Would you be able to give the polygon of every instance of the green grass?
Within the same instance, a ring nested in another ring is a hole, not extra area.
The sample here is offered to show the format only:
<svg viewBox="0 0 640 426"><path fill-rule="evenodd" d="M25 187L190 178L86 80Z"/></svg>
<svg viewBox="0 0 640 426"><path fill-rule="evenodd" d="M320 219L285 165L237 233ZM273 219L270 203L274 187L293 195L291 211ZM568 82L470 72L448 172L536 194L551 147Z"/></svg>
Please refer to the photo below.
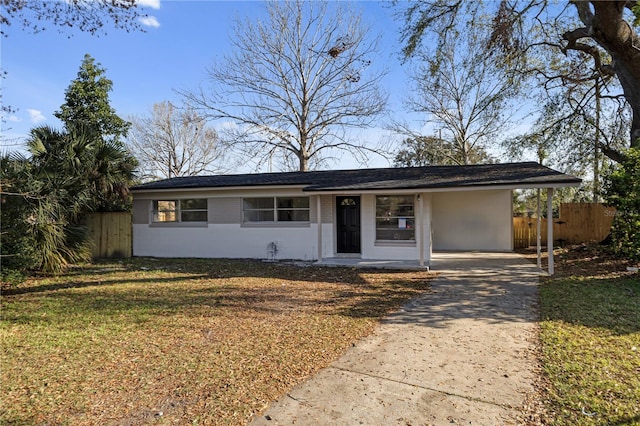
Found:
<svg viewBox="0 0 640 426"><path fill-rule="evenodd" d="M558 425L640 425L640 280L636 277L599 278L593 277L574 277L550 279L541 288L541 334L544 370L551 382L548 392L551 423Z"/></svg>
<svg viewBox="0 0 640 426"><path fill-rule="evenodd" d="M0 388L0 425L66 425L201 424L241 424L298 383L339 356L353 342L371 332L380 318L409 299L428 289L429 273L379 272L337 268L300 267L251 261L180 259L170 260L135 259L121 262L92 265L76 269L61 277L37 279L2 297Z"/></svg>

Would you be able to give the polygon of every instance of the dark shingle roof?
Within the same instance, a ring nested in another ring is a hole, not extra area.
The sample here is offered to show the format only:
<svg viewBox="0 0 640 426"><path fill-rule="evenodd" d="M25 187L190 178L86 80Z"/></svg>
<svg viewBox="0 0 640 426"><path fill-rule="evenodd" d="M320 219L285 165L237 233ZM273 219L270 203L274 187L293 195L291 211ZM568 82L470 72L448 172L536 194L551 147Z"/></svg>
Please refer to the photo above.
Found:
<svg viewBox="0 0 640 426"><path fill-rule="evenodd" d="M132 191L163 189L213 188L276 186L302 186L305 191L354 191L438 188L533 185L558 184L570 186L579 184L581 180L532 162L482 165L410 167L406 168L387 168L323 171L271 173L182 177L168 179L147 183L133 187Z"/></svg>

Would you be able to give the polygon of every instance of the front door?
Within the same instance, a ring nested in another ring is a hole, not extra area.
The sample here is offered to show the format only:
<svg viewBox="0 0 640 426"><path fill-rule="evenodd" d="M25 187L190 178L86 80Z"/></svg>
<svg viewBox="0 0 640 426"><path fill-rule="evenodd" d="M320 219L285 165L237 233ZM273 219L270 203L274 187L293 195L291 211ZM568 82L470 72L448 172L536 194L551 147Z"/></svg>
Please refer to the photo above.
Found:
<svg viewBox="0 0 640 426"><path fill-rule="evenodd" d="M361 253L360 208L360 196L349 196L347 197L336 197L337 225L337 253Z"/></svg>

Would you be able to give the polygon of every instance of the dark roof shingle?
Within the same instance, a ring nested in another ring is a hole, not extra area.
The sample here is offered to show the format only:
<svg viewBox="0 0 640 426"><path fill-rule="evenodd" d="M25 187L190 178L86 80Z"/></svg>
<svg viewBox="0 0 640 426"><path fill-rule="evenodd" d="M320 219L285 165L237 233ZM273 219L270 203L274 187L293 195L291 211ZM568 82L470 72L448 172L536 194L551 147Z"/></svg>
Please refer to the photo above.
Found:
<svg viewBox="0 0 640 426"><path fill-rule="evenodd" d="M517 185L526 185L563 184L569 186L578 185L581 180L533 162L523 162L482 165L410 167L406 168L386 168L343 170L225 175L182 177L161 180L132 187L133 191L163 189L213 188L276 186L302 186L304 191L359 191L441 188Z"/></svg>

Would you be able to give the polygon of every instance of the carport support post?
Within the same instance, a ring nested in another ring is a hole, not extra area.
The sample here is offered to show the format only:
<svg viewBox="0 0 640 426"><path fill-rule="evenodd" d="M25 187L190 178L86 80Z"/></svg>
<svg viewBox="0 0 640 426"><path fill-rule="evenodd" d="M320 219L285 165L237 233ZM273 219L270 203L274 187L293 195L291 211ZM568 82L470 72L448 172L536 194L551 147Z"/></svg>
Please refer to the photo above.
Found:
<svg viewBox="0 0 640 426"><path fill-rule="evenodd" d="M537 267L541 269L541 188L537 188L537 207L536 218L537 216L536 224L537 228L536 233L537 263Z"/></svg>
<svg viewBox="0 0 640 426"><path fill-rule="evenodd" d="M316 198L317 210L316 208L317 220L317 257L318 257L317 261L320 262L322 261L322 222L321 199L321 195L317 195Z"/></svg>
<svg viewBox="0 0 640 426"><path fill-rule="evenodd" d="M548 188L547 191L547 240L548 262L548 271L549 275L554 275L554 265L553 242L553 211L552 206L553 188Z"/></svg>
<svg viewBox="0 0 640 426"><path fill-rule="evenodd" d="M432 209L431 204L432 198L430 193L418 193L418 203L416 237L416 242L419 247L419 263L420 267L426 267L430 270L432 255L431 221Z"/></svg>
<svg viewBox="0 0 640 426"><path fill-rule="evenodd" d="M416 237L418 241L419 247L419 266L423 268L425 263L424 260L425 249L424 244L424 198L420 193L417 196L419 202L418 205L418 219L415 223L419 225L416 231Z"/></svg>

